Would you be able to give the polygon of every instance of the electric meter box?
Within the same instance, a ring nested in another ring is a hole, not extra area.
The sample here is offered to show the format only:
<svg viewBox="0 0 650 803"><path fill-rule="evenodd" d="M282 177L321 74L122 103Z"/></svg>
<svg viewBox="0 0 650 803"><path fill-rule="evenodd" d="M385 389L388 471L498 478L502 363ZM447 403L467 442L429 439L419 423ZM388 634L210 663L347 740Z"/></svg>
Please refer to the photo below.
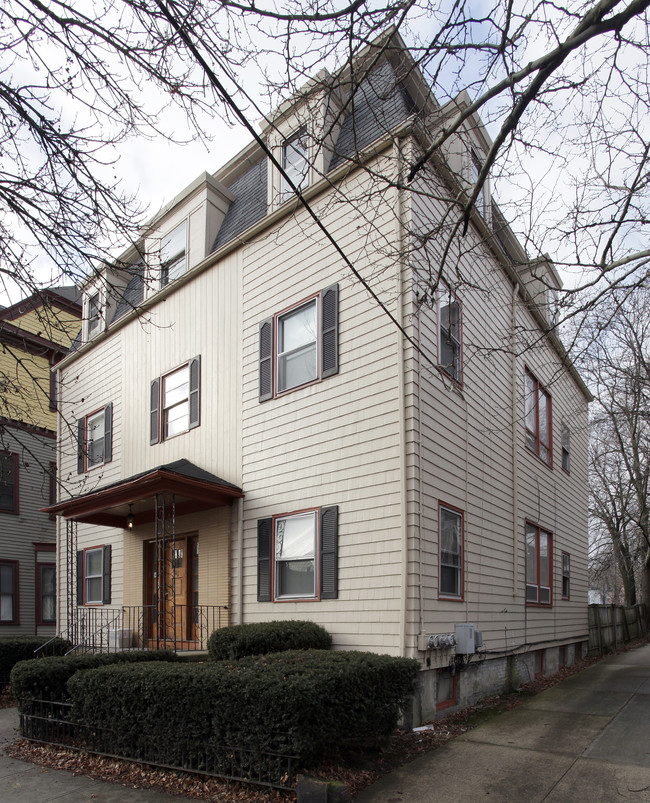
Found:
<svg viewBox="0 0 650 803"><path fill-rule="evenodd" d="M475 650L475 637L474 624L468 623L458 624L455 627L456 651L457 654L474 654Z"/></svg>

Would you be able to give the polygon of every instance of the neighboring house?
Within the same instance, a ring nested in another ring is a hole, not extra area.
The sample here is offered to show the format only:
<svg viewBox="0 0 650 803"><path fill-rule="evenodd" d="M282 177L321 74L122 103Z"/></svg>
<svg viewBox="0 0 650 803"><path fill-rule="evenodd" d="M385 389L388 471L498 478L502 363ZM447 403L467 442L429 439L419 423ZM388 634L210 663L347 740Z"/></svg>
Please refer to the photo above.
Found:
<svg viewBox="0 0 650 803"><path fill-rule="evenodd" d="M447 276L463 274L464 281L432 291L423 278L429 265L439 265L445 235L427 236L441 223L445 199L467 191L490 142L478 118L472 117L448 146L446 163L437 157L407 191L398 184L404 161L427 145L431 131L454 109L440 108L397 35L392 49L371 68L350 101L345 73L336 80L323 73L265 123L263 138L411 339L406 339L369 295L287 188L265 153L253 143L215 174L202 174L150 222L140 242L120 258L131 270L107 269L84 286L84 324L78 344L59 366L62 397L60 476L67 493L52 510L59 514L59 566L69 589L58 614L80 645L119 648L155 644L201 649L211 629L222 624L292 618L316 620L332 633L335 647L416 657L423 668L418 718L572 661L587 643L587 391L550 326L552 294L560 282L550 261L529 261L491 199L489 181ZM468 624L482 633L482 652L472 655L477 638Z"/></svg>
<svg viewBox="0 0 650 803"><path fill-rule="evenodd" d="M0 635L30 634L51 635L56 631L56 531L55 516L42 512L42 508L56 501L56 392L55 374L50 370L67 352L78 329L81 315L80 292L71 287L61 287L42 291L14 305L0 310L0 579Z"/></svg>

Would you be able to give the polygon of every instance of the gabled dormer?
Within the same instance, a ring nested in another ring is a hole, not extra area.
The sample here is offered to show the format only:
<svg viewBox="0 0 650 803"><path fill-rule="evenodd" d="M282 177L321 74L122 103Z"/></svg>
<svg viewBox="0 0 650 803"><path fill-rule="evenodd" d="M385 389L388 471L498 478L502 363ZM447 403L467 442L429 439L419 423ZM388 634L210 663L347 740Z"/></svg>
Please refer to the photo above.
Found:
<svg viewBox="0 0 650 803"><path fill-rule="evenodd" d="M554 326L557 321L557 296L562 287L562 281L558 274L550 257L546 255L542 257L517 266L517 272L522 283L528 292L535 306L542 314L550 327Z"/></svg>
<svg viewBox="0 0 650 803"><path fill-rule="evenodd" d="M146 228L144 234L145 278L145 295L149 296L176 281L198 264L209 254L223 220L234 197L228 189L208 173L203 173L156 215Z"/></svg>
<svg viewBox="0 0 650 803"><path fill-rule="evenodd" d="M88 342L104 332L110 324L130 278L129 270L123 267L104 265L97 272L87 279L82 289L82 342Z"/></svg>
<svg viewBox="0 0 650 803"><path fill-rule="evenodd" d="M333 85L330 73L325 68L261 122L262 135L276 160L300 190L304 190L325 175L328 171L341 123L342 100L340 91ZM294 196L293 190L274 165L268 171L268 209L271 211Z"/></svg>

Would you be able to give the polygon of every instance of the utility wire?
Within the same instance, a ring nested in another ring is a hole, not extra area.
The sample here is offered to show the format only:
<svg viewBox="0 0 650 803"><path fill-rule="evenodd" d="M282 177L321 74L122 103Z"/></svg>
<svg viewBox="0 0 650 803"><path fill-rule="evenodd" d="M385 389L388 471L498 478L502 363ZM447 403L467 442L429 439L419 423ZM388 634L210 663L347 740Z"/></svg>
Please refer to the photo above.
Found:
<svg viewBox="0 0 650 803"><path fill-rule="evenodd" d="M234 113L268 157L295 194L304 208L335 249L353 274L403 336L428 362L437 367L436 363L405 330L377 295L368 282L364 279L333 236L294 183L249 121L190 39L189 35L169 9L176 4L171 0L169 5L162 0L156 0L156 4L164 16L183 41L202 69L212 85L218 92L224 102Z"/></svg>

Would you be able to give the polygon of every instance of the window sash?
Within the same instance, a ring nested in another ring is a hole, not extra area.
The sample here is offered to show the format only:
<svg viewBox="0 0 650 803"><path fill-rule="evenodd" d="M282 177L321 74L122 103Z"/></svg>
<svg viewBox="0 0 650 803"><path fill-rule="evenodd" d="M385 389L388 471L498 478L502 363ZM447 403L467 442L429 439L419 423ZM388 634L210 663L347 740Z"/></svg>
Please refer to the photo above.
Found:
<svg viewBox="0 0 650 803"><path fill-rule="evenodd" d="M282 165L284 171L298 189L301 189L304 184L308 174L309 169L308 158L308 146L306 131L302 130L297 132L283 143L282 150ZM285 200L293 195L293 191L284 177L282 179L282 200Z"/></svg>
<svg viewBox="0 0 650 803"><path fill-rule="evenodd" d="M562 597L565 599L569 599L570 595L570 556L566 553L562 553Z"/></svg>
<svg viewBox="0 0 650 803"><path fill-rule="evenodd" d="M103 410L87 417L86 422L86 461L88 467L99 465L104 462L105 434L105 411Z"/></svg>
<svg viewBox="0 0 650 803"><path fill-rule="evenodd" d="M190 417L190 405L189 401L190 387L190 375L189 364L163 377L163 390L162 394L163 404L163 437L166 439L175 435L185 432L189 429Z"/></svg>
<svg viewBox="0 0 650 803"><path fill-rule="evenodd" d="M444 370L458 382L461 378L461 308L459 302L452 296L446 304L440 303L439 308L439 363Z"/></svg>
<svg viewBox="0 0 650 803"><path fill-rule="evenodd" d="M534 604L551 605L552 601L551 589L552 573L552 538L551 534L534 525L526 524L526 602Z"/></svg>
<svg viewBox="0 0 650 803"><path fill-rule="evenodd" d="M16 566L11 563L0 563L0 622L15 622L16 616Z"/></svg>
<svg viewBox="0 0 650 803"><path fill-rule="evenodd" d="M9 512L14 512L16 508L16 459L14 454L8 453L2 453L0 456L0 511Z"/></svg>
<svg viewBox="0 0 650 803"><path fill-rule="evenodd" d="M561 440L562 454L562 468L569 473L570 467L570 431L563 423L562 428Z"/></svg>
<svg viewBox="0 0 650 803"><path fill-rule="evenodd" d="M316 567L315 563L317 530L317 511L309 512L275 519L275 597L279 599L284 598L316 598Z"/></svg>
<svg viewBox="0 0 650 803"><path fill-rule="evenodd" d="M318 311L317 298L278 317L277 332L277 383L279 392L297 387L318 379Z"/></svg>
<svg viewBox="0 0 650 803"><path fill-rule="evenodd" d="M165 237L161 241L160 251L161 269L161 286L165 285L182 275L186 269L186 257L187 245L186 222L184 221Z"/></svg>
<svg viewBox="0 0 650 803"><path fill-rule="evenodd" d="M439 596L462 598L462 560L463 538L463 514L445 507L439 507Z"/></svg>
<svg viewBox="0 0 650 803"><path fill-rule="evenodd" d="M56 622L56 569L54 565L40 565L39 568L40 575L39 580L40 598L39 602L40 614L40 621L43 623Z"/></svg>
<svg viewBox="0 0 650 803"><path fill-rule="evenodd" d="M99 547L86 550L84 558L84 602L87 604L101 604L103 600L103 548Z"/></svg>
<svg viewBox="0 0 650 803"><path fill-rule="evenodd" d="M526 371L525 378L525 410L526 446L533 451L545 462L550 465L551 461L551 439L552 435L551 416L551 398L549 393L543 389L539 382L530 372Z"/></svg>
<svg viewBox="0 0 650 803"><path fill-rule="evenodd" d="M96 293L89 298L88 303L87 331L89 335L93 334L99 327L101 319L101 309L100 294Z"/></svg>

